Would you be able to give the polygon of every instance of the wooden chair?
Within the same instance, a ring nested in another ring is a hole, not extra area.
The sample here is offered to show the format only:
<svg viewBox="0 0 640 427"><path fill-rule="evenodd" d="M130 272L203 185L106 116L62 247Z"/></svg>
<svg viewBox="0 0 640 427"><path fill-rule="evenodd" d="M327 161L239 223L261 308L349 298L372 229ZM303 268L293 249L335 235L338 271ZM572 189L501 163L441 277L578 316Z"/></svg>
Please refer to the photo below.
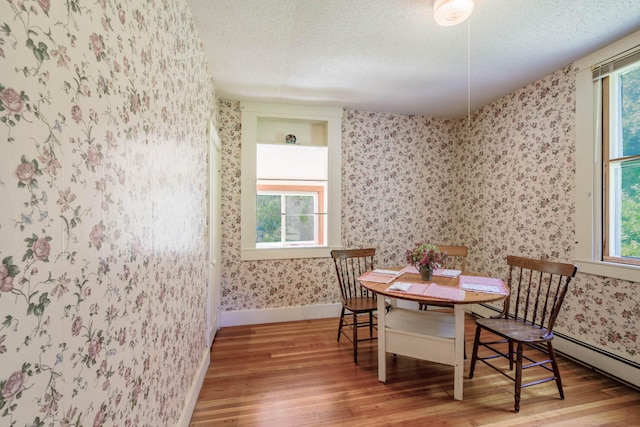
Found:
<svg viewBox="0 0 640 427"><path fill-rule="evenodd" d="M341 293L342 306L337 341L342 334L353 343L353 362L357 364L357 343L377 339L372 332L376 326L374 312L377 308L376 295L361 286L357 279L361 274L374 269L375 248L362 249L331 250L331 253L335 266ZM358 329L365 327L369 329L369 336L365 338L359 338ZM346 332L344 327L351 329L351 337Z"/></svg>
<svg viewBox="0 0 640 427"><path fill-rule="evenodd" d="M443 267L444 268L464 271L466 266L466 259L468 255L468 247L460 245L437 245L440 252L447 252L447 258Z"/></svg>
<svg viewBox="0 0 640 427"><path fill-rule="evenodd" d="M473 378L476 362L481 361L505 376L515 382L514 391L515 402L514 407L515 413L520 411L521 388L555 380L561 400L564 396L557 360L551 343L554 336L552 331L570 282L577 272L576 265L512 256L507 256L507 263L509 267L508 284L511 295L504 301L503 310L497 317L476 319L476 331L470 368L469 378ZM523 370L533 367L539 367L553 374L541 379L536 379L524 384L522 382ZM507 359L509 363L509 371L488 361L500 357ZM492 341L480 341L482 330L490 332ZM478 350L481 345L492 352L479 358ZM542 355L546 357L538 361L532 357ZM515 378L511 373L515 362L516 367ZM531 350L524 354L525 346ZM503 352L506 342L507 352ZM526 365L522 365L524 360L528 361ZM517 345L515 353L513 344Z"/></svg>

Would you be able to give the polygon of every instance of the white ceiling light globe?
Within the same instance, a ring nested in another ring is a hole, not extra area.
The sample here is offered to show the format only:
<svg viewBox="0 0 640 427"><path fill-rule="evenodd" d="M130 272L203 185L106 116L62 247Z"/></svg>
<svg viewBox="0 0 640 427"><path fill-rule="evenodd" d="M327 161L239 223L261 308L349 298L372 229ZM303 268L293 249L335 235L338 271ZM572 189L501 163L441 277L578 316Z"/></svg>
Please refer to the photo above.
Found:
<svg viewBox="0 0 640 427"><path fill-rule="evenodd" d="M466 20L470 15L474 7L474 0L434 0L434 18L437 24L444 26L451 26L456 25Z"/></svg>

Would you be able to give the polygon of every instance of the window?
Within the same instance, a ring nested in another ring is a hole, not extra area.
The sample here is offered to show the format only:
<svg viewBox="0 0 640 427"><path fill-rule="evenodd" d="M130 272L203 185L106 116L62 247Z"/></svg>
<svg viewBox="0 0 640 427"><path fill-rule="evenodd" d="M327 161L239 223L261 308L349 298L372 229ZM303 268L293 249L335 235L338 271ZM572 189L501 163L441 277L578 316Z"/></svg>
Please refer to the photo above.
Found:
<svg viewBox="0 0 640 427"><path fill-rule="evenodd" d="M613 72L602 79L602 121L603 197L603 260L624 263L640 265L640 54L638 60Z"/></svg>
<svg viewBox="0 0 640 427"><path fill-rule="evenodd" d="M317 257L329 257L331 249L340 247L341 227L341 109L292 106L272 104L242 103L242 206L241 218L242 260Z"/></svg>
<svg viewBox="0 0 640 427"><path fill-rule="evenodd" d="M576 262L581 272L637 282L640 271L639 237L638 231L640 195L640 32L636 32L576 62L576 190Z"/></svg>

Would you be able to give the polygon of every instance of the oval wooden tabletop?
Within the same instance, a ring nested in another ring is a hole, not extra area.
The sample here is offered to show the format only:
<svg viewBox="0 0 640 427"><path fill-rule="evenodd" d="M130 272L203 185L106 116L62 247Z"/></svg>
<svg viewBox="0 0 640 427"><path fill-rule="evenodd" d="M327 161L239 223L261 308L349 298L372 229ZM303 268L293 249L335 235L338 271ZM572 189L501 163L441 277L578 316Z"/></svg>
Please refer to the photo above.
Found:
<svg viewBox="0 0 640 427"><path fill-rule="evenodd" d="M422 280L420 274L404 273L389 283L382 283L359 280L362 286L378 294L386 296L424 303L431 305L472 304L496 301L504 299L506 295L472 291L466 290L464 300L455 300L436 298L410 294L396 291L387 291L387 289L397 281L416 283L434 283L445 286L458 287L459 283L459 277L454 278L450 277L435 276L429 281ZM479 276L476 274L466 271L461 274L464 276ZM384 268L388 270L400 270L400 268Z"/></svg>

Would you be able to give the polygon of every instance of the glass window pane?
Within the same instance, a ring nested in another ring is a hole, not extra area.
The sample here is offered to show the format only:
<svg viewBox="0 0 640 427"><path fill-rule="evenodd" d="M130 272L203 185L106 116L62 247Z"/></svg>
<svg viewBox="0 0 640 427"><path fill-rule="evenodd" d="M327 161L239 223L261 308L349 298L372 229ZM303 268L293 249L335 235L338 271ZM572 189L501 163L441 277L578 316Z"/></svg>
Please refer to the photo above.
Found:
<svg viewBox="0 0 640 427"><path fill-rule="evenodd" d="M282 220L281 209L281 195L262 195L258 194L256 198L256 243L264 243L281 242L281 224Z"/></svg>
<svg viewBox="0 0 640 427"><path fill-rule="evenodd" d="M286 211L287 215L296 214L314 214L314 196L298 195L287 195L285 199L286 201Z"/></svg>
<svg viewBox="0 0 640 427"><path fill-rule="evenodd" d="M315 241L315 220L314 209L315 201L313 196L290 195L285 197L286 211L286 242L292 242Z"/></svg>
<svg viewBox="0 0 640 427"><path fill-rule="evenodd" d="M631 156L640 154L640 64L636 64L633 68L620 74L621 108L622 144L622 153L621 157Z"/></svg>
<svg viewBox="0 0 640 427"><path fill-rule="evenodd" d="M620 167L621 177L621 192L620 196L621 214L621 228L620 232L621 242L621 256L640 258L640 158L635 160L622 162Z"/></svg>

